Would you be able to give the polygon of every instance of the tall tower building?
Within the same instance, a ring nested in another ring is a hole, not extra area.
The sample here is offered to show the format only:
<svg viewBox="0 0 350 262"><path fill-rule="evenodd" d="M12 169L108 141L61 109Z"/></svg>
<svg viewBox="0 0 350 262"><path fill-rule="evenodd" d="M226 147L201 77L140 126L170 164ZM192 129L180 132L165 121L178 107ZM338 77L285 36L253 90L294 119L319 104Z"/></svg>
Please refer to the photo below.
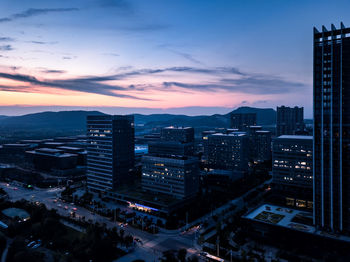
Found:
<svg viewBox="0 0 350 262"><path fill-rule="evenodd" d="M345 28L342 22L339 30L333 24L329 32L323 25L321 33L314 27L314 124L314 166L313 170L314 174L314 221L315 225L326 230L337 232L350 232L350 28Z"/></svg>
<svg viewBox="0 0 350 262"><path fill-rule="evenodd" d="M90 191L101 192L112 190L122 184L129 182L131 179L131 172L134 167L134 116L107 115L87 116L87 134L88 138L87 157L87 185Z"/></svg>
<svg viewBox="0 0 350 262"><path fill-rule="evenodd" d="M293 108L284 106L280 106L282 107L277 107L277 136L284 135L296 135L304 130L304 108L302 107L297 107L297 106Z"/></svg>
<svg viewBox="0 0 350 262"><path fill-rule="evenodd" d="M251 126L255 126L257 123L257 117L256 113L231 113L230 116L230 128L234 129L238 129L240 131L247 131L250 125Z"/></svg>

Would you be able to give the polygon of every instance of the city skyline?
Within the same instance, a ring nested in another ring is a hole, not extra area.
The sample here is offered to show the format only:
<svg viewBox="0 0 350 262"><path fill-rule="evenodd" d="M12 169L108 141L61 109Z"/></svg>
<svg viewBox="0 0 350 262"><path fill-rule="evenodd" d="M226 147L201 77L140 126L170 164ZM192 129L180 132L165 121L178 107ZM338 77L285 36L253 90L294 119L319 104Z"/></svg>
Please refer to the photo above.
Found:
<svg viewBox="0 0 350 262"><path fill-rule="evenodd" d="M320 27L324 24L329 27L332 22L338 26L342 20L346 26L350 22L346 17L346 7L350 5L344 1L336 7L328 1L318 1L315 13L315 1L289 3L274 1L264 3L256 1L242 2L223 1L219 3L210 1L201 1L201 5L193 1L179 1L166 3L159 1L70 1L50 2L37 0L26 3L15 1L3 1L0 13L0 112L30 112L35 108L91 108L102 107L149 108L157 109L180 108L195 107L214 108L206 114L214 114L217 107L222 111L240 106L269 107L298 105L304 107L306 119L312 117L312 39L311 34L313 26ZM321 14L326 9L328 15L325 19Z"/></svg>

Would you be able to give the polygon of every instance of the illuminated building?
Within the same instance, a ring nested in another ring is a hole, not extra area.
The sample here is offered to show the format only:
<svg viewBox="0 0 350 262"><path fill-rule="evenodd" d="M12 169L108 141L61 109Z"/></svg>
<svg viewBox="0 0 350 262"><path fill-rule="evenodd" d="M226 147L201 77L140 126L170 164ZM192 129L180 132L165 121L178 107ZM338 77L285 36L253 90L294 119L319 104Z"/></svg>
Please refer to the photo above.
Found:
<svg viewBox="0 0 350 262"><path fill-rule="evenodd" d="M142 157L142 187L144 191L169 195L179 199L188 198L194 196L198 190L198 180L199 172L198 159L193 157L179 156L154 156L151 155Z"/></svg>
<svg viewBox="0 0 350 262"><path fill-rule="evenodd" d="M342 23L338 30L333 24L329 32L323 25L321 33L315 27L314 32L314 153L314 224L320 228L335 232L350 233L350 114L350 28L345 28Z"/></svg>
<svg viewBox="0 0 350 262"><path fill-rule="evenodd" d="M102 192L115 189L120 185L129 182L131 178L131 173L134 167L134 116L102 115L100 116L87 116L87 131L88 141L87 154L87 185L89 190Z"/></svg>
<svg viewBox="0 0 350 262"><path fill-rule="evenodd" d="M248 170L248 159L249 143L247 134L244 132L234 132L225 134L221 133L216 133L208 136L208 164L209 168L214 169L230 170L234 171L247 172Z"/></svg>
<svg viewBox="0 0 350 262"><path fill-rule="evenodd" d="M273 148L272 155L273 161L272 165L273 179L273 186L275 193L283 197L287 205L289 205L304 208L312 208L312 199L313 177L312 163L313 141L312 136L281 135L273 140Z"/></svg>

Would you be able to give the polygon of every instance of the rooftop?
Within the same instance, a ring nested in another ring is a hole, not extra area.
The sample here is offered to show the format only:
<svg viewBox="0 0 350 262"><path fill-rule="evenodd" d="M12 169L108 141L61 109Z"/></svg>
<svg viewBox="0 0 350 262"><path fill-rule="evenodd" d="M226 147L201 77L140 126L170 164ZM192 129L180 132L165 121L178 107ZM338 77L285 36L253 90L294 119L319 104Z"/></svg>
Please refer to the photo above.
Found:
<svg viewBox="0 0 350 262"><path fill-rule="evenodd" d="M283 207L276 206L268 204L264 204L251 212L244 216L244 217L249 219L254 220L265 223L281 226L306 232L314 233L316 231L315 227L298 223L292 221L297 215L306 216L312 216L312 213L292 209Z"/></svg>
<svg viewBox="0 0 350 262"><path fill-rule="evenodd" d="M295 135L282 135L277 138L279 139L299 139L312 140L313 138L313 136L296 135Z"/></svg>
<svg viewBox="0 0 350 262"><path fill-rule="evenodd" d="M304 221L304 222L308 219L312 220L313 212L302 211L274 205L268 204L263 204L257 208L247 214L243 216L244 218L268 224L273 225L280 226L294 230L302 231L307 233L319 235L330 238L337 239L344 241L350 242L350 237L343 235L332 233L330 233L317 229L312 225L307 224L299 221Z"/></svg>
<svg viewBox="0 0 350 262"><path fill-rule="evenodd" d="M168 126L170 127L165 127L162 129L190 129L193 127L189 127L177 126Z"/></svg>
<svg viewBox="0 0 350 262"><path fill-rule="evenodd" d="M245 136L246 136L246 132L232 132L230 133L216 133L211 135L214 136L224 136L235 137L240 136L238 137Z"/></svg>

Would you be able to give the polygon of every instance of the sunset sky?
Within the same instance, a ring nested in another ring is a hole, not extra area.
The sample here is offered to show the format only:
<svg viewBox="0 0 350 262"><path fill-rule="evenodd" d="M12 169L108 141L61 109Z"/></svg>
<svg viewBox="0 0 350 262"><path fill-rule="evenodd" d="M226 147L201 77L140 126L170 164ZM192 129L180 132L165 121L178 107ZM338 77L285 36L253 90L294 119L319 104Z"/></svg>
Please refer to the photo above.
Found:
<svg viewBox="0 0 350 262"><path fill-rule="evenodd" d="M191 107L204 107L202 113L223 113L239 106L274 107L279 105L304 106L306 117L312 117L312 26L320 28L324 23L329 29L332 22L338 27L342 20L346 27L350 25L350 1L345 1L271 0L267 1L227 0L72 0L49 1L45 0L2 0L0 4L0 114L13 115L53 108L65 109L78 108L88 109L121 107L126 108L143 108L161 109Z"/></svg>

